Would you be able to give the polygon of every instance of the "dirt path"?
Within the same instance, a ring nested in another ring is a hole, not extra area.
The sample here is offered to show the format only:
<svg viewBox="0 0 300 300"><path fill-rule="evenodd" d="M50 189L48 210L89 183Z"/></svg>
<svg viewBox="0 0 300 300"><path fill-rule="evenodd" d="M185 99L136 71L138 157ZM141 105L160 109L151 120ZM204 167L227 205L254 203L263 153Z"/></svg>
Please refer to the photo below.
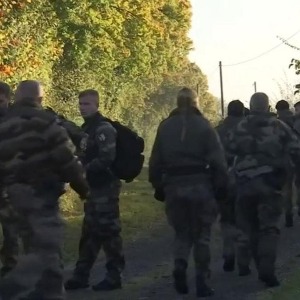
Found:
<svg viewBox="0 0 300 300"><path fill-rule="evenodd" d="M190 295L183 297L177 295L173 290L171 274L172 268L171 246L172 242L172 232L163 220L154 232L148 233L136 241L125 246L126 248L126 255L127 267L124 273L124 280L123 289L119 291L106 293L96 293L90 290L86 290L68 293L68 300L98 300L102 299L111 300L148 300L146 299L159 300L196 299L195 294L193 268L191 263L189 276L190 280ZM260 291L264 290L264 286L257 280L257 274L253 267L253 273L246 278L242 278L238 277L236 272L232 273L224 273L222 269L221 248L221 242L217 223L213 231L212 256L212 265L211 263L212 274L211 285L215 288L216 292L215 296L209 299L216 300L256 300ZM296 256L300 254L300 220L297 217L294 228L290 229L282 228L278 264L278 274L280 279L284 279L294 267L300 267L300 258ZM103 264L100 259L100 263L94 268L91 279L92 284L100 280L104 276Z"/></svg>

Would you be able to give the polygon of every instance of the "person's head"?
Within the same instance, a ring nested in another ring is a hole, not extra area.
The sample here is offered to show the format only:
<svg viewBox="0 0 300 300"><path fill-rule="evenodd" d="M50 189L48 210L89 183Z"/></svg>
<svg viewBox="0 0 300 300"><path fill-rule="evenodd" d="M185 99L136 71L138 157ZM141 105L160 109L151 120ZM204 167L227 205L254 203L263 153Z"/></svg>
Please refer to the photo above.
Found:
<svg viewBox="0 0 300 300"><path fill-rule="evenodd" d="M4 82L0 81L0 109L2 110L7 108L11 97L11 89L9 85Z"/></svg>
<svg viewBox="0 0 300 300"><path fill-rule="evenodd" d="M261 92L256 92L258 93L253 94L250 100L250 111L253 112L269 112L269 99L267 95L266 94Z"/></svg>
<svg viewBox="0 0 300 300"><path fill-rule="evenodd" d="M99 94L96 90L90 89L86 90L85 90L79 93L79 109L81 114L83 118L87 118L93 115L98 111L99 105Z"/></svg>
<svg viewBox="0 0 300 300"><path fill-rule="evenodd" d="M295 109L295 113L296 115L300 115L300 101L296 102L298 103L295 103L294 107Z"/></svg>
<svg viewBox="0 0 300 300"><path fill-rule="evenodd" d="M35 80L23 80L25 81L21 81L17 87L15 94L15 103L25 103L37 105L41 105L44 96L44 92L43 87L40 82L39 82Z"/></svg>
<svg viewBox="0 0 300 300"><path fill-rule="evenodd" d="M228 116L240 117L244 116L244 104L239 100L233 100L228 104L227 111Z"/></svg>
<svg viewBox="0 0 300 300"><path fill-rule="evenodd" d="M288 102L285 100L281 100L279 101L278 101L275 107L277 111L280 111L289 110L290 107Z"/></svg>
<svg viewBox="0 0 300 300"><path fill-rule="evenodd" d="M198 96L196 92L190 88L184 87L178 92L177 99L177 107L180 109L187 109L191 107L199 108L198 107L199 103L198 102Z"/></svg>
<svg viewBox="0 0 300 300"><path fill-rule="evenodd" d="M248 116L250 114L250 110L249 109L245 107L244 110L244 116Z"/></svg>

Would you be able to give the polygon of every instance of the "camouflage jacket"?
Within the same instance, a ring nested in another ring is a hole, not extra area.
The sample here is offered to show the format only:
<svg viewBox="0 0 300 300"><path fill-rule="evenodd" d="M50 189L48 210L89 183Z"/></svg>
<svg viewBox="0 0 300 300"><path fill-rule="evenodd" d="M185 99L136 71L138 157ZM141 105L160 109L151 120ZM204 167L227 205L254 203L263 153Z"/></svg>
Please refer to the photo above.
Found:
<svg viewBox="0 0 300 300"><path fill-rule="evenodd" d="M218 126L215 128L217 132L218 133L222 143L224 144L225 139L228 132L234 128L243 118L244 117L227 116L224 120L220 122Z"/></svg>
<svg viewBox="0 0 300 300"><path fill-rule="evenodd" d="M289 126L277 119L275 114L267 113L252 113L241 121L233 130L228 133L225 143L226 151L230 157L234 160L235 169L240 176L244 175L252 178L261 174L268 173L275 171L284 171L286 167L287 154L296 165L300 167L300 141Z"/></svg>
<svg viewBox="0 0 300 300"><path fill-rule="evenodd" d="M75 146L77 151L79 151L81 141L84 136L84 131L78 126L73 122L67 119L62 115L57 114L51 107L46 107L45 110L54 116L56 117L57 123L66 129L69 136Z"/></svg>
<svg viewBox="0 0 300 300"><path fill-rule="evenodd" d="M294 127L294 116L293 112L287 109L287 110L278 111L278 119L282 121L288 125L292 128Z"/></svg>
<svg viewBox="0 0 300 300"><path fill-rule="evenodd" d="M81 142L81 151L83 155L81 159L86 169L87 179L90 185L100 185L98 184L105 181L118 180L113 174L110 168L115 159L116 155L117 131L101 114L98 113L90 118L86 119L84 124L81 126L86 135Z"/></svg>
<svg viewBox="0 0 300 300"><path fill-rule="evenodd" d="M300 116L296 115L294 118L294 130L298 136L299 138L300 136Z"/></svg>
<svg viewBox="0 0 300 300"><path fill-rule="evenodd" d="M48 184L51 182L70 182L76 191L82 195L88 192L87 182L84 179L84 171L80 163L74 154L74 147L68 137L66 130L59 126L54 117L37 106L28 104L16 104L11 107L6 115L0 125L0 170L4 184L10 184L15 182L36 185Z"/></svg>
<svg viewBox="0 0 300 300"><path fill-rule="evenodd" d="M226 182L227 174L227 167L223 148L217 134L208 122L197 109L192 109L187 114L178 110L173 111L169 117L161 123L158 129L149 164L149 180L154 187L161 186L164 174L168 169L193 168L207 166L212 170L213 176L213 180L223 177L224 183Z"/></svg>

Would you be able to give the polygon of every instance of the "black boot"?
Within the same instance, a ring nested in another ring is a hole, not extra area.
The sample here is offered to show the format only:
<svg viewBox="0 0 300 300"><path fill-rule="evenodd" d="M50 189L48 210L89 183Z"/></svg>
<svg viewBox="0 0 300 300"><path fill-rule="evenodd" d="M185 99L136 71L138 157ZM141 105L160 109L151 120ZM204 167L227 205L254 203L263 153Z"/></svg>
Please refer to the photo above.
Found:
<svg viewBox="0 0 300 300"><path fill-rule="evenodd" d="M72 290L85 289L89 287L89 284L87 279L82 278L75 276L73 276L73 277L66 281L64 285L65 289L68 290Z"/></svg>
<svg viewBox="0 0 300 300"><path fill-rule="evenodd" d="M196 278L196 293L197 297L201 298L213 296L214 294L214 290L207 285L205 281L204 276L200 275L197 275Z"/></svg>
<svg viewBox="0 0 300 300"><path fill-rule="evenodd" d="M174 286L176 290L179 294L188 294L188 287L187 283L186 274L187 267L188 265L186 261L182 259L176 259L174 264L175 266L173 273L174 282Z"/></svg>
<svg viewBox="0 0 300 300"><path fill-rule="evenodd" d="M285 217L285 225L288 229L289 228L294 226L293 219L293 215L291 214L286 214Z"/></svg>
<svg viewBox="0 0 300 300"><path fill-rule="evenodd" d="M6 268L5 266L1 268L0 275L2 278L6 276L13 268L7 267Z"/></svg>
<svg viewBox="0 0 300 300"><path fill-rule="evenodd" d="M232 256L224 257L224 259L223 270L226 272L233 272L235 268L235 258L232 254Z"/></svg>
<svg viewBox="0 0 300 300"><path fill-rule="evenodd" d="M239 276L247 276L251 274L251 268L250 270L249 266L245 266L239 265Z"/></svg>
<svg viewBox="0 0 300 300"><path fill-rule="evenodd" d="M267 287L276 287L280 285L280 283L275 275L261 275L260 274L259 279L264 282Z"/></svg>
<svg viewBox="0 0 300 300"><path fill-rule="evenodd" d="M95 291L110 291L123 288L122 287L122 285L121 280L114 281L110 281L110 280L106 278L99 283L91 287Z"/></svg>
<svg viewBox="0 0 300 300"><path fill-rule="evenodd" d="M110 291L123 288L122 287L121 276L121 272L124 268L125 262L124 258L122 262L123 263L116 263L116 261L111 261L106 264L107 273L106 278L91 288L95 291Z"/></svg>

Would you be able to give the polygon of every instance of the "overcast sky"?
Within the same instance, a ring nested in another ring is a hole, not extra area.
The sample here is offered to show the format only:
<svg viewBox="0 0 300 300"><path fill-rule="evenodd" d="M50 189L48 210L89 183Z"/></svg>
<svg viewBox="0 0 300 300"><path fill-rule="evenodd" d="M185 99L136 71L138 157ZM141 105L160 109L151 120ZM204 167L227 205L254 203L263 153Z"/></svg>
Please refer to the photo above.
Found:
<svg viewBox="0 0 300 300"><path fill-rule="evenodd" d="M280 40L276 36L287 38L299 31L299 33L289 40L290 43L300 46L300 0L196 0L191 0L193 7L193 15L192 28L190 35L193 40L195 50L190 54L190 59L198 64L208 77L210 90L215 96L220 97L220 89L218 64L220 59L224 65L238 63L257 56L279 44ZM236 66L223 68L224 84L224 97L227 102L233 99L240 99L247 103L254 90L253 82L257 81L257 90L265 92L276 101L280 97L278 82L288 81L292 84L300 83L300 76L296 77L293 71L288 68L291 58L296 57L300 58L300 52L283 45L258 59Z"/></svg>

